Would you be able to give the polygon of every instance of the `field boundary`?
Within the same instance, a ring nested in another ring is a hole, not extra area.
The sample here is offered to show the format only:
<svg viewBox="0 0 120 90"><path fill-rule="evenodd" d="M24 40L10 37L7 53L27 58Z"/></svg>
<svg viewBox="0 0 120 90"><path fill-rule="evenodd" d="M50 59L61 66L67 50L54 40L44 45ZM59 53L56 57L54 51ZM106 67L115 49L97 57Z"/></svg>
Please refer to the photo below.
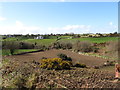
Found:
<svg viewBox="0 0 120 90"><path fill-rule="evenodd" d="M13 54L16 55L21 55L31 53L40 52L45 50L35 50L37 51L32 51L19 53L17 54Z"/></svg>

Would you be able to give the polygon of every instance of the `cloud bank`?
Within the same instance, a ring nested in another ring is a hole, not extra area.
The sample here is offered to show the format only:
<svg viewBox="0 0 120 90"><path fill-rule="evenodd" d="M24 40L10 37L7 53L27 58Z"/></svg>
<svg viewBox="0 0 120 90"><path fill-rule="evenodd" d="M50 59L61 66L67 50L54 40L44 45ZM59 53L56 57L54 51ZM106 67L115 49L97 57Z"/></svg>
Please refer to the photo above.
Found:
<svg viewBox="0 0 120 90"><path fill-rule="evenodd" d="M0 21L5 21L7 19L4 17L0 16Z"/></svg>
<svg viewBox="0 0 120 90"><path fill-rule="evenodd" d="M0 26L0 34L48 34L52 33L57 34L72 33L70 32L78 34L87 33L106 33L115 32L119 29L118 28L117 26L112 23L114 22L108 22L108 26L102 27L96 27L89 25L78 25L80 24L76 25L77 24L73 25L66 25L62 27L46 27L42 28L39 26L27 26L23 24L25 23L20 22L22 21L16 20L15 25L9 26L5 25L7 26ZM6 18L1 18L0 20L6 20Z"/></svg>
<svg viewBox="0 0 120 90"><path fill-rule="evenodd" d="M42 29L40 27L34 26L25 26L22 22L18 21L16 21L14 26L0 26L0 34L27 34L38 33L39 30L39 33Z"/></svg>

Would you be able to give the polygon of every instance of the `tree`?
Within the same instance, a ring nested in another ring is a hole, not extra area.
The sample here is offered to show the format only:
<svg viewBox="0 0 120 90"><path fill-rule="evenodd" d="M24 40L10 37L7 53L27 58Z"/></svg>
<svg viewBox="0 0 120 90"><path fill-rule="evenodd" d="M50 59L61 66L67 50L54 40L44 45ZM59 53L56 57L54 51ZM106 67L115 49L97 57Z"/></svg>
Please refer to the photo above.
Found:
<svg viewBox="0 0 120 90"><path fill-rule="evenodd" d="M115 34L117 34L117 32L112 33Z"/></svg>
<svg viewBox="0 0 120 90"><path fill-rule="evenodd" d="M4 42L3 43L3 49L9 49L10 50L10 54L13 55L16 49L19 49L19 43L16 41L6 41Z"/></svg>

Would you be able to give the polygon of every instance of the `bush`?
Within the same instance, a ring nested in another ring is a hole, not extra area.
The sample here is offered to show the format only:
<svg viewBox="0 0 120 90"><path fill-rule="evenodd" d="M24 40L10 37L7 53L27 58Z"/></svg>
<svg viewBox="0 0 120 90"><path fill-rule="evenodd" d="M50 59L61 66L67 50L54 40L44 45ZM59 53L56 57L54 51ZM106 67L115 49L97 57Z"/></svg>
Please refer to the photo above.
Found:
<svg viewBox="0 0 120 90"><path fill-rule="evenodd" d="M60 58L50 58L48 59L42 59L40 64L40 68L51 70L52 69L58 70L65 69L70 69L71 65L72 67L72 62L70 61L64 61Z"/></svg>
<svg viewBox="0 0 120 90"><path fill-rule="evenodd" d="M119 50L120 52L120 44L119 46L120 41L119 40L117 41L113 41L107 42L106 46L107 50L107 51L111 51L115 52Z"/></svg>
<svg viewBox="0 0 120 90"><path fill-rule="evenodd" d="M105 51L107 56L114 58L119 58L119 55L118 54L120 50L120 44L119 46L120 41L119 40L117 41L113 41L107 42L106 47L106 51Z"/></svg>
<svg viewBox="0 0 120 90"><path fill-rule="evenodd" d="M72 61L72 58L67 56L68 55L64 54L60 53L61 54L56 55L63 60Z"/></svg>
<svg viewBox="0 0 120 90"><path fill-rule="evenodd" d="M10 50L10 54L13 55L16 49L19 49L20 45L19 46L19 42L15 41L3 41L2 43L2 47L3 49L7 49Z"/></svg>
<svg viewBox="0 0 120 90"><path fill-rule="evenodd" d="M57 42L53 43L51 47L57 49L72 49L73 46L72 43L68 42Z"/></svg>
<svg viewBox="0 0 120 90"><path fill-rule="evenodd" d="M46 50L48 48L44 45L35 45L34 49L35 47L35 49Z"/></svg>
<svg viewBox="0 0 120 90"><path fill-rule="evenodd" d="M103 66L114 66L115 65L115 61L109 61L105 62Z"/></svg>
<svg viewBox="0 0 120 90"><path fill-rule="evenodd" d="M67 61L62 61L60 64L60 65L62 68L63 69L70 69L71 63Z"/></svg>
<svg viewBox="0 0 120 90"><path fill-rule="evenodd" d="M59 42L57 42L53 43L53 45L51 47L56 49L60 49L61 47Z"/></svg>
<svg viewBox="0 0 120 90"><path fill-rule="evenodd" d="M95 53L97 53L99 49L100 48L92 47L92 51Z"/></svg>
<svg viewBox="0 0 120 90"><path fill-rule="evenodd" d="M20 49L34 49L35 45L34 47L34 44L29 43L25 42L20 42Z"/></svg>
<svg viewBox="0 0 120 90"><path fill-rule="evenodd" d="M60 42L60 45L62 49L72 49L72 43L68 42Z"/></svg>
<svg viewBox="0 0 120 90"><path fill-rule="evenodd" d="M91 43L87 41L77 41L74 45L74 49L77 51L85 52L89 52L92 51L92 43Z"/></svg>
<svg viewBox="0 0 120 90"><path fill-rule="evenodd" d="M84 68L87 66L85 64L77 63L73 66L75 67L79 67Z"/></svg>
<svg viewBox="0 0 120 90"><path fill-rule="evenodd" d="M42 59L47 59L47 57L42 57Z"/></svg>

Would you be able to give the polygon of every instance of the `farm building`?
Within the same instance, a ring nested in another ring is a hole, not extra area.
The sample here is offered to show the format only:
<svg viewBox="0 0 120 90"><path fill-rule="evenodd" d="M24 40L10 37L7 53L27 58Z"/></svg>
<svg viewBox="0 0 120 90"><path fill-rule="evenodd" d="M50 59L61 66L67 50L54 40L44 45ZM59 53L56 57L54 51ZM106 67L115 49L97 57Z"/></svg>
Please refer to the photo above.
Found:
<svg viewBox="0 0 120 90"><path fill-rule="evenodd" d="M44 39L44 37L42 36L38 36L33 39Z"/></svg>

